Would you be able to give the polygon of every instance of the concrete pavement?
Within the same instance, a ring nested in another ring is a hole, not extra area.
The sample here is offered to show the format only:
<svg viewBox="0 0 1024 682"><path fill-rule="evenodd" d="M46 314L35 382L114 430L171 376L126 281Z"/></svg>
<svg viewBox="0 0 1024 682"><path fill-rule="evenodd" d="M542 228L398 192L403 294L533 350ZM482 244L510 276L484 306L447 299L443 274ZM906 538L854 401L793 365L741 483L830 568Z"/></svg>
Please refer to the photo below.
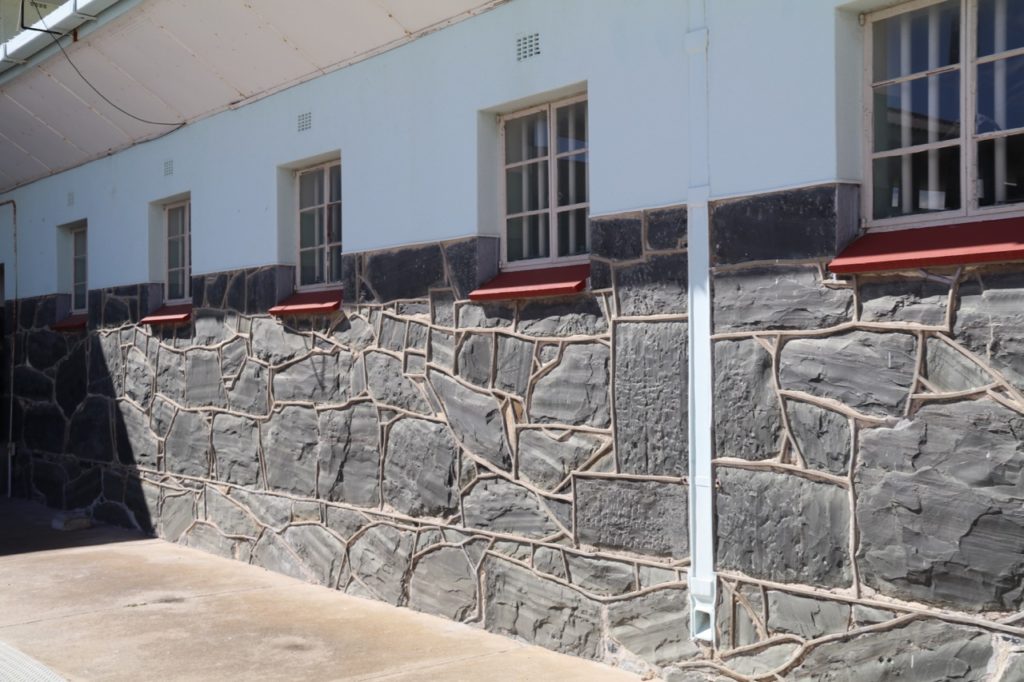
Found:
<svg viewBox="0 0 1024 682"><path fill-rule="evenodd" d="M254 567L108 526L62 532L51 528L52 511L30 503L4 499L0 501L0 640L35 659L69 680L429 680L636 682L639 678L625 672L495 636L472 627L313 586Z"/></svg>

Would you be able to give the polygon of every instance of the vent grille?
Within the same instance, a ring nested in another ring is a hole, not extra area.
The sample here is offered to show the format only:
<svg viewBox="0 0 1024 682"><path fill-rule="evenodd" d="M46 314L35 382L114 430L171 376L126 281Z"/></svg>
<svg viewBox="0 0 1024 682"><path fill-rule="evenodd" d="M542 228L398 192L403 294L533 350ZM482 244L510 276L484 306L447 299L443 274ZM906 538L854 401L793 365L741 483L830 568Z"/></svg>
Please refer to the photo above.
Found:
<svg viewBox="0 0 1024 682"><path fill-rule="evenodd" d="M173 160L165 160L163 164L163 172L164 176L172 176L174 173L174 164Z"/></svg>
<svg viewBox="0 0 1024 682"><path fill-rule="evenodd" d="M516 58L518 62L541 54L540 41L539 33L524 35L517 37L516 44Z"/></svg>
<svg viewBox="0 0 1024 682"><path fill-rule="evenodd" d="M297 120L297 128L298 132L310 130L312 126L312 117L311 112L306 112L298 115Z"/></svg>

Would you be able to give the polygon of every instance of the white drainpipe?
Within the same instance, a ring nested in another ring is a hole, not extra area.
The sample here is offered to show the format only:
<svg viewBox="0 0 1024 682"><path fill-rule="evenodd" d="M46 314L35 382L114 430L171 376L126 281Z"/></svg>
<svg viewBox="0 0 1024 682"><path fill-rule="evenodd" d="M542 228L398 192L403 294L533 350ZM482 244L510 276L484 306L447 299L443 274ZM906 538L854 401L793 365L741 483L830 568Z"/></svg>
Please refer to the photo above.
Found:
<svg viewBox="0 0 1024 682"><path fill-rule="evenodd" d="M711 336L711 305L708 198L710 193L709 152L708 42L706 0L689 0L689 30L685 39L688 69L689 187L687 197L688 230L689 390L689 531L691 564L688 576L690 604L690 630L692 638L714 643L717 582L714 569L714 549L712 463L712 416L713 384Z"/></svg>

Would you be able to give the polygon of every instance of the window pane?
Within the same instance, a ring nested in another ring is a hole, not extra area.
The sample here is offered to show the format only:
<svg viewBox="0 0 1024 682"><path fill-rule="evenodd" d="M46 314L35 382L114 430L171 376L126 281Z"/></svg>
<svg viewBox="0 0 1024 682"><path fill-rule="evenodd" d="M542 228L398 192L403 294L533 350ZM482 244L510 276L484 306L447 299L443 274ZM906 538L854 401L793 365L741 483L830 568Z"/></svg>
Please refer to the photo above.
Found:
<svg viewBox="0 0 1024 682"><path fill-rule="evenodd" d="M960 131L960 77L959 70L930 77L925 77L891 85L874 87L874 151L883 151L958 138Z"/></svg>
<svg viewBox="0 0 1024 682"><path fill-rule="evenodd" d="M168 210L167 215L168 224L167 229L168 237L180 236L184 231L184 218L185 210L183 206L179 206Z"/></svg>
<svg viewBox="0 0 1024 682"><path fill-rule="evenodd" d="M978 156L979 178L978 183L980 206L990 206L1024 201L1024 135L1015 135L1003 138L985 140L978 143Z"/></svg>
<svg viewBox="0 0 1024 682"><path fill-rule="evenodd" d="M544 110L534 114L513 119L505 122L505 133L506 163L513 163L545 156L548 150L547 121L547 114Z"/></svg>
<svg viewBox="0 0 1024 682"><path fill-rule="evenodd" d="M556 113L557 127L557 149L559 153L586 148L587 144L586 116L587 108L587 101L582 101L568 106L559 108Z"/></svg>
<svg viewBox="0 0 1024 682"><path fill-rule="evenodd" d="M587 181L588 159L587 152L576 155L559 159L557 163L558 171L558 206L564 206L587 202Z"/></svg>
<svg viewBox="0 0 1024 682"><path fill-rule="evenodd" d="M1024 126L1024 55L1012 58L978 65L976 132L982 133L1006 130Z"/></svg>
<svg viewBox="0 0 1024 682"><path fill-rule="evenodd" d="M77 310L81 310L86 308L86 298L87 292L85 282L74 285L73 292L73 308Z"/></svg>
<svg viewBox="0 0 1024 682"><path fill-rule="evenodd" d="M548 257L550 252L550 239L547 214L540 214L511 219L507 220L507 257L509 262L526 259Z"/></svg>
<svg viewBox="0 0 1024 682"><path fill-rule="evenodd" d="M173 239L168 242L168 268L178 268L182 266L183 262L182 254L183 250L183 240L179 238L180 239Z"/></svg>
<svg viewBox="0 0 1024 682"><path fill-rule="evenodd" d="M981 0L978 9L978 56L984 56L1024 46L1024 0Z"/></svg>
<svg viewBox="0 0 1024 682"><path fill-rule="evenodd" d="M341 281L341 253L341 247L337 246L329 248L328 252L328 264L329 268L328 281L333 282L337 282Z"/></svg>
<svg viewBox="0 0 1024 682"><path fill-rule="evenodd" d="M329 204L327 210L327 215L328 221L327 228L326 243L337 243L341 242L341 205L336 204Z"/></svg>
<svg viewBox="0 0 1024 682"><path fill-rule="evenodd" d="M336 165L331 167L329 171L330 175L329 181L330 185L330 201L341 201L341 184L340 165Z"/></svg>
<svg viewBox="0 0 1024 682"><path fill-rule="evenodd" d="M321 209L313 209L300 213L300 248L304 248L316 246L320 243L317 239L322 230L320 223L322 214Z"/></svg>
<svg viewBox="0 0 1024 682"><path fill-rule="evenodd" d="M587 208L582 208L558 213L558 256L566 256L580 254L588 252L587 225Z"/></svg>
<svg viewBox="0 0 1024 682"><path fill-rule="evenodd" d="M881 219L931 211L953 210L960 208L960 150L958 146L901 156L876 159L873 163L874 191L874 219Z"/></svg>
<svg viewBox="0 0 1024 682"><path fill-rule="evenodd" d="M542 161L506 170L506 208L509 215L530 211L546 209L548 205L548 186L547 161Z"/></svg>
<svg viewBox="0 0 1024 682"><path fill-rule="evenodd" d="M86 234L85 230L79 230L73 233L73 252L76 257L86 254Z"/></svg>
<svg viewBox="0 0 1024 682"><path fill-rule="evenodd" d="M185 298L184 283L184 270L179 270L168 272L168 299L172 300Z"/></svg>
<svg viewBox="0 0 1024 682"><path fill-rule="evenodd" d="M323 169L300 173L300 192L299 209L322 204L323 202Z"/></svg>
<svg viewBox="0 0 1024 682"><path fill-rule="evenodd" d="M318 263L318 258L322 256L322 249L310 249L308 250L300 251L300 285L314 284L320 282Z"/></svg>
<svg viewBox="0 0 1024 682"><path fill-rule="evenodd" d="M524 229L524 218L521 217L517 218L512 218L507 220L507 229L506 233L507 241L507 251L506 258L510 262L524 259L523 239Z"/></svg>
<svg viewBox="0 0 1024 682"><path fill-rule="evenodd" d="M949 1L875 22L873 28L873 78L875 82L959 63L960 0Z"/></svg>

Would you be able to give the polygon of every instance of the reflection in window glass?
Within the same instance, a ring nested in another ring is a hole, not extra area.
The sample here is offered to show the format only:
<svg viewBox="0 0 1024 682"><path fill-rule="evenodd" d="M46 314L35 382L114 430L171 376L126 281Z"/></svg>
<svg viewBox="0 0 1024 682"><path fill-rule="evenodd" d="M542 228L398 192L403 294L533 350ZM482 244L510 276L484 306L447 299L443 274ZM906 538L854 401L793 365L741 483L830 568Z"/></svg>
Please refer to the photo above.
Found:
<svg viewBox="0 0 1024 682"><path fill-rule="evenodd" d="M190 252L190 204L186 203L170 206L165 209L167 236L167 299L172 301L185 299L190 296L190 281L191 275Z"/></svg>
<svg viewBox="0 0 1024 682"><path fill-rule="evenodd" d="M1024 47L1024 0L980 0L978 7L977 56L986 56L1017 48Z"/></svg>
<svg viewBox="0 0 1024 682"><path fill-rule="evenodd" d="M991 206L1014 203L1024 201L1024 135L1012 135L1012 136L983 140L978 143L978 196L980 206Z"/></svg>
<svg viewBox="0 0 1024 682"><path fill-rule="evenodd" d="M949 0L943 3L904 13L873 23L873 80L877 82L905 76L959 63L960 0Z"/></svg>
<svg viewBox="0 0 1024 682"><path fill-rule="evenodd" d="M1024 127L1024 55L981 64L977 68L977 109L976 132L981 134Z"/></svg>
<svg viewBox="0 0 1024 682"><path fill-rule="evenodd" d="M300 172L298 179L299 207L299 285L304 286L339 282L341 277L342 222L341 205L341 181L340 164L335 163Z"/></svg>
<svg viewBox="0 0 1024 682"><path fill-rule="evenodd" d="M911 154L875 159L873 163L873 176L874 216L879 219L920 213L958 209L961 205L960 190L960 150L958 145Z"/></svg>

